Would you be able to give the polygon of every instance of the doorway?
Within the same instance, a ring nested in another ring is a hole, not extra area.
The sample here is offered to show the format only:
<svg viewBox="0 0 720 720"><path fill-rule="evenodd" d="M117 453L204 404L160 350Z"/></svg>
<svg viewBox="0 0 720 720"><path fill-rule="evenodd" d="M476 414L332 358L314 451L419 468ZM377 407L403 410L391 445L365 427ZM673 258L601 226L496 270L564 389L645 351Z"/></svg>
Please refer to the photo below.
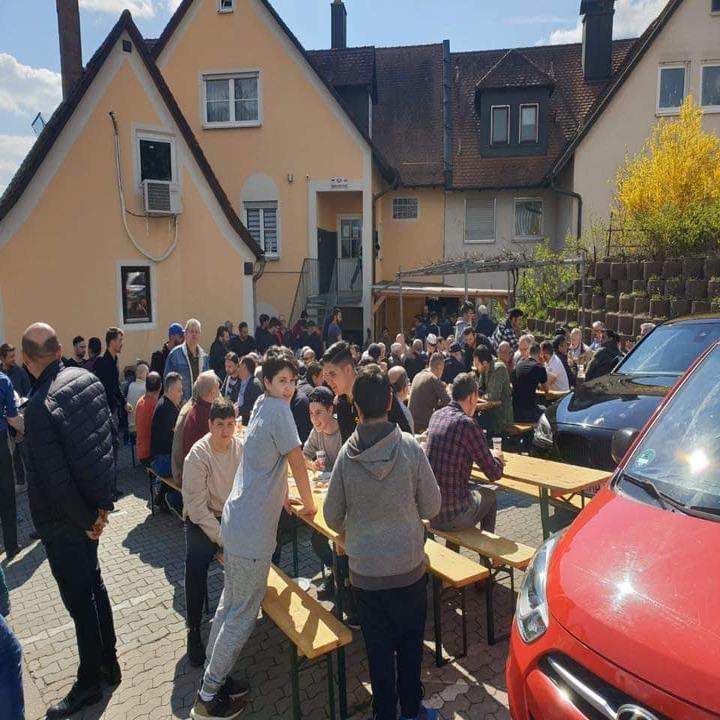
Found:
<svg viewBox="0 0 720 720"><path fill-rule="evenodd" d="M337 248L338 258L337 266L338 270L338 292L343 293L361 292L362 288L362 216L358 214L343 214L338 216L337 224L338 232L338 244Z"/></svg>

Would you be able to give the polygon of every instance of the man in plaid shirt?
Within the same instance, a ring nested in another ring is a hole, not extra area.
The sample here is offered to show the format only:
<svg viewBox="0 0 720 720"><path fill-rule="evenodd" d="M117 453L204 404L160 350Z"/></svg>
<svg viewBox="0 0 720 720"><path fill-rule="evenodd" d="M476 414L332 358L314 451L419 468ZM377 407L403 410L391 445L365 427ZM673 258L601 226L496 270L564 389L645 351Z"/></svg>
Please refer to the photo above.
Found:
<svg viewBox="0 0 720 720"><path fill-rule="evenodd" d="M504 341L508 342L511 345L513 352L517 351L521 334L521 319L524 315L523 311L518 308L513 308L508 312L508 316L505 322L497 326L492 338L492 343L496 352L499 345Z"/></svg>
<svg viewBox="0 0 720 720"><path fill-rule="evenodd" d="M504 464L502 455L497 456L489 449L482 430L474 419L478 400L478 386L474 376L464 372L454 379L452 391L453 402L432 414L427 433L427 456L440 486L442 499L441 512L431 523L436 529L449 531L465 529L479 525L481 529L494 532L497 507L495 493L492 489L481 487L471 490L469 484L473 462L477 464L490 481L498 480L502 476Z"/></svg>

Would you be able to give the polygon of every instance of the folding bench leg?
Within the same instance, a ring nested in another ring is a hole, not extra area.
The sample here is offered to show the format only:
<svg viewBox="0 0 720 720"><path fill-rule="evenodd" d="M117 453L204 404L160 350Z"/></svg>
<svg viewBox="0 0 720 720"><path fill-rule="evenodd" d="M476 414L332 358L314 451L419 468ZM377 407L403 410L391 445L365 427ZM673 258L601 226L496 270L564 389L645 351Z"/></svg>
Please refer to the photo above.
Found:
<svg viewBox="0 0 720 720"><path fill-rule="evenodd" d="M347 698L346 672L345 655L345 648L341 647L337 649L338 657L338 686L340 717L344 720L348 717ZM343 592L345 585L345 576L340 570L340 565L336 546L333 542L333 570L335 581L335 616L343 623Z"/></svg>
<svg viewBox="0 0 720 720"><path fill-rule="evenodd" d="M442 635L441 598L442 582L434 575L432 579L433 587L433 603L434 625L435 645L436 667L442 667L445 663L442 648Z"/></svg>
<svg viewBox="0 0 720 720"><path fill-rule="evenodd" d="M463 653L462 657L466 657L468 652L467 631L466 601L466 588L464 587L460 590L461 604L462 628Z"/></svg>
<svg viewBox="0 0 720 720"><path fill-rule="evenodd" d="M488 644L493 645L496 643L494 617L494 600L493 595L495 584L495 578L490 560L483 558L484 562L490 573L486 590L486 616L487 628Z"/></svg>
<svg viewBox="0 0 720 720"><path fill-rule="evenodd" d="M302 714L300 700L299 669L299 664L296 646L291 642L291 674L292 696L293 720L301 720Z"/></svg>
<svg viewBox="0 0 720 720"><path fill-rule="evenodd" d="M330 720L335 720L336 716L335 707L335 685L333 671L332 653L330 652L326 655L327 669L328 692Z"/></svg>
<svg viewBox="0 0 720 720"><path fill-rule="evenodd" d="M151 515L154 516L155 514L155 507L154 488L153 475L147 470L147 474L149 482L149 492L151 511Z"/></svg>

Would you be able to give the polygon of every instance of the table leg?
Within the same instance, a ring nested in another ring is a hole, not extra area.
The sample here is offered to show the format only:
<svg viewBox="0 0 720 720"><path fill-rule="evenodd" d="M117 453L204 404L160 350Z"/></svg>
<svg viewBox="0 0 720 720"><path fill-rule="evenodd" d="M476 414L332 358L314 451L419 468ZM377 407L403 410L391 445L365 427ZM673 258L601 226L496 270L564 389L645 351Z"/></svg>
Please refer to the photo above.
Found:
<svg viewBox="0 0 720 720"><path fill-rule="evenodd" d="M551 535L550 519L550 490L546 487L542 486L540 489L540 505L543 539L546 540Z"/></svg>
<svg viewBox="0 0 720 720"><path fill-rule="evenodd" d="M348 717L346 678L345 653L345 648L342 647L337 650L338 656L338 689L340 716L342 720ZM333 555L333 571L335 579L335 612L338 619L343 622L343 599L342 594L344 589L345 581L344 575L340 571L336 544L332 543Z"/></svg>
<svg viewBox="0 0 720 720"><path fill-rule="evenodd" d="M444 661L442 647L442 635L441 600L442 582L434 575L432 579L433 587L433 603L434 625L436 667L443 667Z"/></svg>
<svg viewBox="0 0 720 720"><path fill-rule="evenodd" d="M291 690L292 698L293 720L300 720L302 716L300 700L299 673L299 665L296 646L291 641Z"/></svg>
<svg viewBox="0 0 720 720"><path fill-rule="evenodd" d="M332 653L327 653L327 667L328 689L328 695L330 716L330 720L335 720L336 716L335 707L335 685L333 669Z"/></svg>
<svg viewBox="0 0 720 720"><path fill-rule="evenodd" d="M298 541L297 528L298 520L296 516L292 514L292 535L293 557L293 569L295 578L299 578L299 558Z"/></svg>

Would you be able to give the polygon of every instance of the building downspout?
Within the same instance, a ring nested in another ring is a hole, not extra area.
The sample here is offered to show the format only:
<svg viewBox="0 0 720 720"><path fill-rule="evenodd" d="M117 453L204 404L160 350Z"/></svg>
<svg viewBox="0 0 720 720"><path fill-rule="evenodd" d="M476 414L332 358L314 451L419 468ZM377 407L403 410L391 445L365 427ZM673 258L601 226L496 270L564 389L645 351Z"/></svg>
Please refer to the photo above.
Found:
<svg viewBox="0 0 720 720"><path fill-rule="evenodd" d="M453 183L453 167L452 158L453 136L452 107L452 67L450 53L450 40L443 40L443 154L445 189L451 188Z"/></svg>
<svg viewBox="0 0 720 720"><path fill-rule="evenodd" d="M564 196L574 198L578 204L578 214L576 234L577 241L580 241L582 234L583 208L583 200L582 195L576 192L562 189L556 186L555 182L556 178L553 176L550 183L550 188L557 193Z"/></svg>
<svg viewBox="0 0 720 720"><path fill-rule="evenodd" d="M392 183L384 190L372 195L372 238L373 256L371 266L372 270L371 289L376 283L376 259L377 247L376 243L377 223L377 202L386 194L396 189L400 183L400 174L395 170L395 174ZM372 324L373 335L376 334L374 312L373 317L368 319ZM371 299L374 304L374 298L371 292Z"/></svg>

